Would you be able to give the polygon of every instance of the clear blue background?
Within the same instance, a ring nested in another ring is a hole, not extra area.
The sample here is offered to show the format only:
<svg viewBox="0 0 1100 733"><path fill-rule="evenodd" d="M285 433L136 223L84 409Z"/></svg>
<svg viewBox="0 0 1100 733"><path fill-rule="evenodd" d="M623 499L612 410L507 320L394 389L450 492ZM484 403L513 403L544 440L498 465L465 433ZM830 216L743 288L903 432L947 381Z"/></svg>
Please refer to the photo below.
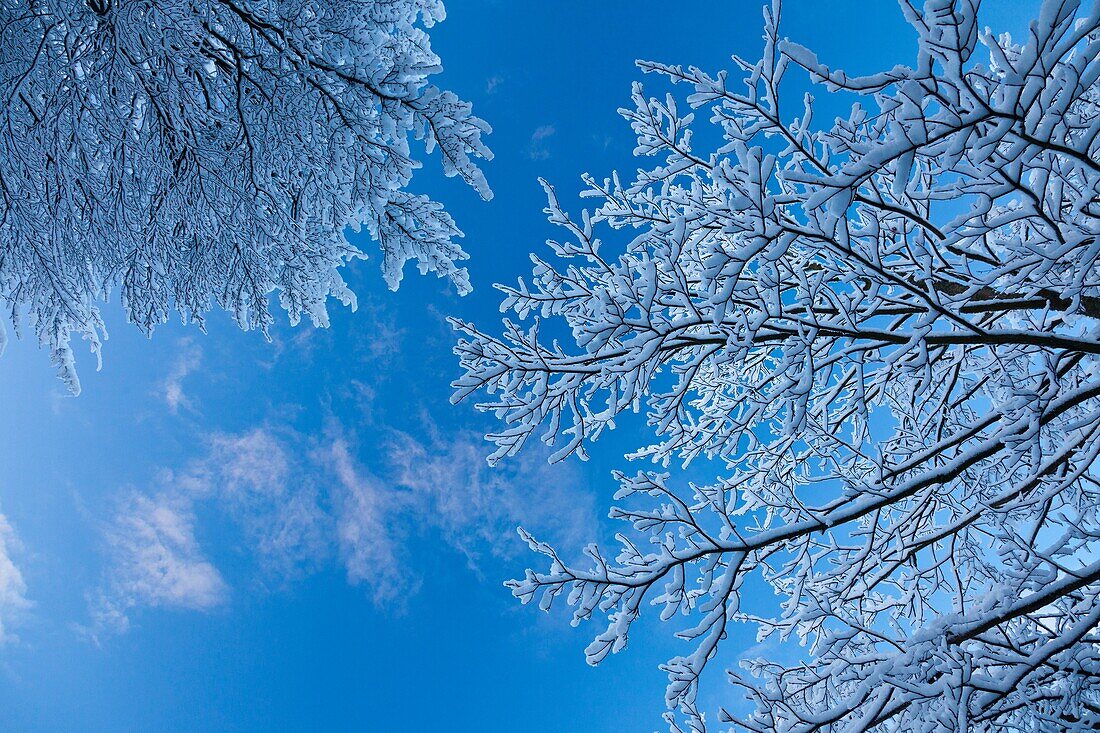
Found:
<svg viewBox="0 0 1100 733"><path fill-rule="evenodd" d="M103 371L87 356L80 363L84 394L72 399L55 378L46 353L30 342L13 342L0 362L0 507L23 542L16 557L34 606L13 630L20 639L0 647L0 732L234 731L500 731L614 733L660 729L664 676L655 666L681 648L651 622L643 623L628 650L596 669L586 667L581 651L598 626L569 627L565 619L520 607L500 584L535 560L514 543L495 553L475 536L476 562L429 522L401 518L402 563L420 588L400 605L376 603L368 586L350 584L335 557L286 582L267 582L256 570L239 530L208 504L197 514L197 540L232 588L226 602L207 612L134 607L129 632L88 639L89 599L110 571L103 536L120 491L154 491L165 469L179 471L203 456L210 435L275 425L292 427L303 452L336 424L346 433L361 469L386 475L386 436L398 431L419 436L430 423L443 435L488 429L493 423L467 405L449 406L449 382L457 373L443 314L453 314L493 329L499 320L494 283L528 273L528 254L555 233L540 213L545 202L535 177L548 177L570 202L581 172L633 171L632 138L615 109L628 103L635 57L725 69L733 52L753 59L760 49L761 15L757 0L718 2L449 0L447 21L432 31L433 45L445 62L439 83L466 98L496 129L488 141L498 157L485 168L497 197L489 204L436 172L437 161L429 158L418 186L444 202L464 229L475 293L460 300L443 281L409 272L399 293L385 293L369 241L362 244L373 260L353 265L346 274L363 307L355 313L334 306L331 330L302 338L282 320L272 342L236 331L225 316L212 317L208 336L172 323L147 341L111 308ZM787 0L782 33L814 48L824 62L867 72L912 59L916 40L892 0ZM642 422L629 422L602 444L589 464L555 468L539 491L568 491L593 524L601 523L614 488L607 475L626 449L641 443ZM1021 32L1034 3L1004 1L986 6L985 23ZM174 413L166 408L162 385L197 348L202 362L180 380L188 403ZM725 691L716 670L708 701ZM367 385L375 394L366 408L356 385ZM748 647L752 638L736 635L727 645Z"/></svg>

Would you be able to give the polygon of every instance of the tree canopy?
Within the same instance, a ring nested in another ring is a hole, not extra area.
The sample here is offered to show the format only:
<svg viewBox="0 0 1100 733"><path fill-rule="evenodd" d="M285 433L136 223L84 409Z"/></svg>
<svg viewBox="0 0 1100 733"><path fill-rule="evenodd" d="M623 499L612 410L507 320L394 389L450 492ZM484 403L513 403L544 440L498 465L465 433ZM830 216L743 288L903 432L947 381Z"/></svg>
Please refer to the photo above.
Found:
<svg viewBox="0 0 1100 733"><path fill-rule="evenodd" d="M463 374L455 383L457 401L476 394L501 421L493 461L514 455L533 435L558 448L556 458L579 454L626 413L643 411L655 437L629 457L659 463L658 470L623 471L611 516L626 523L612 551L592 544L579 564L528 535L549 565L509 584L518 599L571 606L576 623L606 615L608 624L585 651L592 664L625 647L632 625L650 605L690 648L665 664L670 729L702 731L709 717L698 696L700 675L717 660L732 623L755 624L769 658L731 657L730 681L742 692L717 717L750 731L958 731L1094 729L1100 722L1100 522L1094 461L1100 451L1100 83L1100 5L1086 11L1077 0L1047 0L1021 42L978 27L978 0L900 0L901 10L920 38L915 62L861 77L828 67L810 50L780 35L780 2L765 12L764 50L759 60L736 59L733 74L642 61L640 68L687 92L651 99L639 83L623 115L632 127L643 167L633 177L583 178L594 207L571 216L547 184L549 219L566 233L534 261L532 278L502 288L507 317L501 334L456 321ZM713 481L691 483L671 462L717 467ZM770 586L779 596L774 605L745 589ZM826 104L851 110L836 118L817 112Z"/></svg>
<svg viewBox="0 0 1100 733"><path fill-rule="evenodd" d="M365 227L382 249L384 279L395 289L407 259L452 281L461 293L470 288L457 226L439 203L406 190L418 165L409 138L421 141L425 153L437 152L447 176L460 176L486 199L492 194L474 159L491 157L480 136L490 129L454 94L427 82L441 67L424 30L445 17L440 0L352 0L334 3L312 0L3 0L0 7L0 298L17 330L26 319L74 392L79 389L69 337L79 332L97 354L105 331L98 304L116 290L130 320L148 333L174 311L200 324L213 303L229 311L241 327L266 329L273 321L268 302L273 290L294 324L304 315L323 325L329 297L355 303L337 269L362 253L343 237L346 226Z"/></svg>

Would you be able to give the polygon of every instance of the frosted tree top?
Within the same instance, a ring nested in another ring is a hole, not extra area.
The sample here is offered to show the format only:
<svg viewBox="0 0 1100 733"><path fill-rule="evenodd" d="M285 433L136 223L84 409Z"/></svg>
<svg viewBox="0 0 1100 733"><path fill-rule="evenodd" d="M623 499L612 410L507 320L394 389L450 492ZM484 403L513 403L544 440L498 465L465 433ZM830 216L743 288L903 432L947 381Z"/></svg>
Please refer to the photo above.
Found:
<svg viewBox="0 0 1100 733"><path fill-rule="evenodd" d="M105 331L98 304L116 291L131 321L148 333L174 310L198 323L213 304L229 311L241 327L266 329L272 322L268 300L273 291L295 324L303 314L324 325L328 298L355 303L338 270L347 260L364 255L343 238L345 226L364 227L381 248L384 279L396 289L407 260L452 281L460 293L470 290L457 226L440 204L408 190L417 163L411 139L439 158L447 176L459 176L486 198L492 195L475 159L492 157L481 138L489 129L458 96L427 81L440 67L425 30L445 16L439 0L354 0L347 2L236 0L132 2L113 0L6 0L0 4L0 91L4 99L0 136L0 296L17 330L25 320L50 350L64 380L79 390L69 335L79 332L97 354Z"/></svg>

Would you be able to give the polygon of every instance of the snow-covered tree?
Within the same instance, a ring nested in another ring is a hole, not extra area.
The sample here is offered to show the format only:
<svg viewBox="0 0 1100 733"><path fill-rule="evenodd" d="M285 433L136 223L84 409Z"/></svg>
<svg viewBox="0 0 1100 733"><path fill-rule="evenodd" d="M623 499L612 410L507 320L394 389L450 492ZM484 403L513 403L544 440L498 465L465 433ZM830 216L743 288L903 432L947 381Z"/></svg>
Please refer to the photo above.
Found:
<svg viewBox="0 0 1100 733"><path fill-rule="evenodd" d="M735 58L736 75L646 62L640 68L690 90L685 100L648 98L639 84L625 115L637 137L636 155L653 160L631 180L584 178L595 208L570 217L548 185L550 220L567 231L568 241L550 243L553 257L534 257L533 277L502 289L514 318L499 337L460 322L458 400L478 392L503 423L493 461L517 453L532 434L560 447L557 457L580 453L627 411L644 411L656 438L631 457L694 465L689 470L622 473L612 517L627 522L612 552L592 544L579 564L528 536L550 566L508 584L520 600L571 606L576 623L606 614L609 625L586 650L591 664L624 647L633 623L652 605L690 649L666 663L668 720L673 730L705 728L699 680L734 623L756 625L766 658L725 657L740 691L716 717L751 731L1052 731L1100 727L1100 479L1093 467L1100 441L1100 4L1086 11L1077 0L1046 0L1022 44L977 26L977 0L928 0L922 10L903 0L900 8L920 36L916 63L868 76L849 76L779 34L780 3L765 12L765 47L759 62ZM692 135L692 113L704 109L717 130ZM759 591L770 586L780 598L774 607Z"/></svg>
<svg viewBox="0 0 1100 733"><path fill-rule="evenodd" d="M450 279L461 293L470 288L466 271L455 264L467 256L454 240L462 234L440 204L406 190L417 163L409 140L419 140L427 154L437 151L447 176L459 175L486 199L492 194L474 159L491 157L480 137L490 128L458 97L427 82L441 67L424 30L445 17L441 0L0 0L0 297L17 329L27 320L73 390L79 390L69 336L80 332L97 355L105 332L98 305L117 289L129 319L148 333L174 310L199 324L213 303L231 312L241 327L266 329L273 321L268 305L274 290L293 323L304 314L324 325L328 297L355 303L337 269L361 253L342 236L346 226L365 227L382 248L385 280L396 288L407 260Z"/></svg>

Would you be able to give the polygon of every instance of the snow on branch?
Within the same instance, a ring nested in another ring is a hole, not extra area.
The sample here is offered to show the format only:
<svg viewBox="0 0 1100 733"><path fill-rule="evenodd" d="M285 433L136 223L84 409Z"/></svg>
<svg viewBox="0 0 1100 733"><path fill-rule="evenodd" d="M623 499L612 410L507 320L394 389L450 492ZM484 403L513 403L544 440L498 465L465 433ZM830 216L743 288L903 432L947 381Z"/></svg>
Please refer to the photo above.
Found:
<svg viewBox="0 0 1100 733"><path fill-rule="evenodd" d="M396 289L407 259L450 280L462 294L470 289L458 227L438 202L406 191L417 163L409 141L420 140L427 154L438 154L446 175L461 177L487 200L492 194L475 160L492 156L480 138L490 127L472 114L470 105L427 81L441 67L424 30L445 17L440 0L358 0L334 3L311 0L3 0L0 11L0 298L17 330L28 321L74 392L79 390L69 337L80 333L98 354L105 332L98 305L116 290L131 321L148 333L174 311L200 323L213 303L230 312L242 328L269 328L272 291L295 324L304 315L324 325L329 297L355 305L338 268L363 254L344 239L344 227L365 227L382 249L384 279Z"/></svg>
<svg viewBox="0 0 1100 733"><path fill-rule="evenodd" d="M508 317L500 335L457 320L461 366L454 399L475 398L501 421L492 462L517 453L532 436L558 447L557 458L584 451L625 412L644 411L655 438L630 458L724 467L704 486L669 472L622 473L612 518L627 522L614 551L590 545L587 564L571 565L554 548L525 535L550 566L508 583L519 600L571 606L577 623L605 615L608 624L586 651L592 664L625 647L634 620L653 606L690 649L666 664L670 730L701 732L715 715L698 684L735 622L755 625L770 659L726 657L738 695L716 715L737 729L761 732L1083 730L1100 726L1100 516L1100 484L1093 468L1100 446L1100 10L1072 0L1047 0L1023 43L979 29L976 1L928 0L922 9L902 0L902 11L920 37L916 63L857 78L827 66L811 51L780 36L780 2L765 10L764 52L758 62L735 57L736 74L648 62L639 66L687 93L652 99L636 84L628 119L644 166L634 179L584 177L592 208L574 217L547 184L549 219L565 231L546 258L535 256L532 277L501 288ZM812 94L787 97L801 85L851 102L850 113L827 125L816 119ZM704 111L723 139L713 150L696 145L694 112ZM779 594L777 606L744 591L746 583L767 583Z"/></svg>

